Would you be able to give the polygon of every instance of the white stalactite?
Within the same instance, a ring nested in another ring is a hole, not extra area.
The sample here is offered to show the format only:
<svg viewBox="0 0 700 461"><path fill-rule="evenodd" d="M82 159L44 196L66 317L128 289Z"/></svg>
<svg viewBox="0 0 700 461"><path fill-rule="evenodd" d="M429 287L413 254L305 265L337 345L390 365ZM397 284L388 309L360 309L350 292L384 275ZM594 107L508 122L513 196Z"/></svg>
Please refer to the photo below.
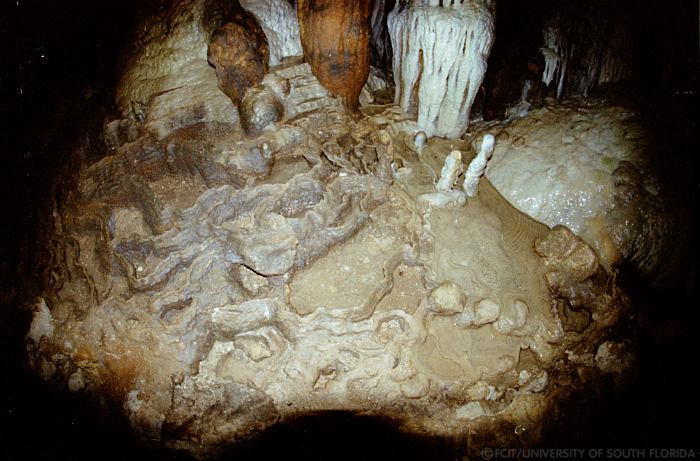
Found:
<svg viewBox="0 0 700 461"><path fill-rule="evenodd" d="M471 107L486 72L487 60L494 39L493 2L488 0L439 1L435 0L409 0L409 2L398 2L387 19L394 54L393 69L396 87L396 100L404 110L410 112L417 109L417 125L429 136L460 137L466 130L469 124Z"/></svg>
<svg viewBox="0 0 700 461"><path fill-rule="evenodd" d="M557 15L547 21L543 29L543 34L544 44L540 51L543 55L545 59L545 68L543 73L542 80L545 85L549 85L555 78L557 82L557 96L558 100L562 96L566 79L567 65L573 50L568 50L560 25L560 20Z"/></svg>
<svg viewBox="0 0 700 461"><path fill-rule="evenodd" d="M484 136L480 150L477 156L471 162L466 172L463 186L464 190L468 197L476 197L478 185L481 177L493 152L495 145L495 138L490 133Z"/></svg>
<svg viewBox="0 0 700 461"><path fill-rule="evenodd" d="M262 28L267 38L269 47L269 61L270 67L279 64L283 58L291 56L299 56L303 55L300 39L298 20L295 8L285 0L241 0L240 5L246 10L253 14Z"/></svg>
<svg viewBox="0 0 700 461"><path fill-rule="evenodd" d="M569 94L578 94L586 96L600 84L623 81L632 77L632 47L629 32L624 28L610 28L596 23L586 27L572 23L555 14L546 21L542 30L544 43L540 50L545 59L545 67L541 80L547 85L556 80L557 98L562 98L565 88Z"/></svg>

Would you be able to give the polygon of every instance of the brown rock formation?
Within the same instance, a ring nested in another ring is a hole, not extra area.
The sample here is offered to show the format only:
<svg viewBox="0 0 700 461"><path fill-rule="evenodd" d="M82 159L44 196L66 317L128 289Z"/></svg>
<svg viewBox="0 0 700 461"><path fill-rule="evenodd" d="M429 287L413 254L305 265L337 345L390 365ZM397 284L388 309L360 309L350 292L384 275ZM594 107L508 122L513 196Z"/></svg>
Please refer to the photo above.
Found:
<svg viewBox="0 0 700 461"><path fill-rule="evenodd" d="M358 97L368 77L370 57L369 43L370 39L370 17L372 10L372 0L349 0L342 2L331 0L299 0L298 7L301 41L306 59L310 64L314 74L325 88L333 94L341 97L349 110L355 112L359 103Z"/></svg>
<svg viewBox="0 0 700 461"><path fill-rule="evenodd" d="M247 89L261 82L268 69L269 50L265 34L252 15L239 8L233 15L232 20L216 29L212 35L208 49L208 61L215 67L220 89L229 96L239 107Z"/></svg>

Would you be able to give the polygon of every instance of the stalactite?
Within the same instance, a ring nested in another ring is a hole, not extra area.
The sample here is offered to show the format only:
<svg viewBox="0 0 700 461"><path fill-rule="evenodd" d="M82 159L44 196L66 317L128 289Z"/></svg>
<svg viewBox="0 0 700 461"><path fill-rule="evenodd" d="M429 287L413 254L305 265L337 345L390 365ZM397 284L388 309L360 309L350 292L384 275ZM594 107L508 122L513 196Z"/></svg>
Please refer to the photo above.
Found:
<svg viewBox="0 0 700 461"><path fill-rule="evenodd" d="M333 94L342 98L345 105L352 112L357 111L359 104L359 95L368 77L370 56L369 48L370 30L371 0L349 0L342 2L331 0L298 0L298 12L301 40L305 56L311 67L314 74L325 88Z"/></svg>
<svg viewBox="0 0 700 461"><path fill-rule="evenodd" d="M405 111L417 111L417 125L430 136L459 137L466 131L469 124L471 108L486 71L486 63L494 38L494 28L491 2L478 0L459 2L444 2L436 0L414 0L398 3L389 15L388 22L394 55L393 60L393 69L396 86L396 101Z"/></svg>

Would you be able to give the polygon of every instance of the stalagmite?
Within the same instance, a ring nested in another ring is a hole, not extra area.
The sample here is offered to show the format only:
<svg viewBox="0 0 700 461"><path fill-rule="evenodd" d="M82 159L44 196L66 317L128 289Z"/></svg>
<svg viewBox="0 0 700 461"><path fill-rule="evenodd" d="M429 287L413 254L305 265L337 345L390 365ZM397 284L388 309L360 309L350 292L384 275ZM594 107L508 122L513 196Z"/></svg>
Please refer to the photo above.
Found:
<svg viewBox="0 0 700 461"><path fill-rule="evenodd" d="M414 145L419 152L424 148L427 142L427 136L425 132L421 131L420 131L415 135L414 140Z"/></svg>
<svg viewBox="0 0 700 461"><path fill-rule="evenodd" d="M462 171L461 152L456 150L447 155L446 157L437 182L435 186L436 192L425 193L420 195L417 200L418 208L423 211L428 211L433 208L442 208L454 206L462 207L466 202L467 197L463 191L458 189L453 189L453 186L458 176Z"/></svg>
<svg viewBox="0 0 700 461"><path fill-rule="evenodd" d="M493 152L495 145L495 139L492 135L488 134L483 137L481 148L477 156L471 162L466 172L463 187L466 194L470 197L476 197L479 181Z"/></svg>
<svg viewBox="0 0 700 461"><path fill-rule="evenodd" d="M446 192L451 190L457 176L461 171L461 153L458 151L453 151L446 157L444 165L441 171L440 177L436 185L436 189L442 192Z"/></svg>
<svg viewBox="0 0 700 461"><path fill-rule="evenodd" d="M359 95L368 77L370 56L369 46L370 36L370 17L372 4L371 0L351 0L340 2L333 0L298 0L298 12L301 40L305 56L315 75L324 87L334 95L339 96L350 111L355 112L359 104Z"/></svg>
<svg viewBox="0 0 700 461"><path fill-rule="evenodd" d="M428 136L459 137L465 132L469 124L471 107L486 72L487 59L494 39L494 26L490 2L479 0L453 2L414 0L408 2L398 2L387 18L393 50L393 70L396 87L396 101L405 111L417 111L417 124Z"/></svg>

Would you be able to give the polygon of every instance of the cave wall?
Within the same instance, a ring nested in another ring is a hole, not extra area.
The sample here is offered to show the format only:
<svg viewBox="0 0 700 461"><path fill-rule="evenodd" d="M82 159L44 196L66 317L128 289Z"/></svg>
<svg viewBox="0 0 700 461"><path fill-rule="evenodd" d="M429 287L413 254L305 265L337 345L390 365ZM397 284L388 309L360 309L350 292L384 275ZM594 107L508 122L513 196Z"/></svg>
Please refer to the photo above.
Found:
<svg viewBox="0 0 700 461"><path fill-rule="evenodd" d="M525 2L498 1L496 15L496 39L489 60L487 73L477 110L481 110L485 119L505 118L505 107L522 99L525 81L529 80L538 87L524 99L537 107L546 95L563 98L589 94L606 88L605 84L624 83L640 94L656 94L689 89L696 82L698 50L695 38L698 32L693 18L698 15L698 3L693 1L678 1L671 8L654 1L579 1L557 2L548 0ZM547 25L555 24L558 28L560 40L568 51L567 71L560 88L556 79L546 88L541 88L541 77L545 67L543 30Z"/></svg>

